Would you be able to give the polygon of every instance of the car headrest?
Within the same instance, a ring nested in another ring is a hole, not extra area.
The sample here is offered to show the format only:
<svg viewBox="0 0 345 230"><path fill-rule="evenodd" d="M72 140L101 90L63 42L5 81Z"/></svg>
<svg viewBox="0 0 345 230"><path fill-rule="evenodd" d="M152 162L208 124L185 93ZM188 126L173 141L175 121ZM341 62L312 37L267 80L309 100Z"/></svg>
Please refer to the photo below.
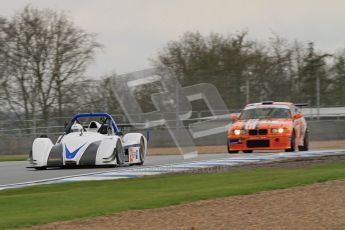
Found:
<svg viewBox="0 0 345 230"><path fill-rule="evenodd" d="M97 124L97 122L93 121L92 120L89 126L89 128L94 128L95 129L99 128Z"/></svg>

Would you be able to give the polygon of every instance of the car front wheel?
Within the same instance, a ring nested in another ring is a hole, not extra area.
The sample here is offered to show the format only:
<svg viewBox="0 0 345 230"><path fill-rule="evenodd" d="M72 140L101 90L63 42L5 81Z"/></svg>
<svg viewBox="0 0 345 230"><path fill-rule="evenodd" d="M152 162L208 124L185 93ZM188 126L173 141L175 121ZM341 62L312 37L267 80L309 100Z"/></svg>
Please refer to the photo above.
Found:
<svg viewBox="0 0 345 230"><path fill-rule="evenodd" d="M140 161L138 164L138 165L142 165L144 164L145 150L145 146L143 138L141 138L140 143L140 147L139 151Z"/></svg>
<svg viewBox="0 0 345 230"><path fill-rule="evenodd" d="M254 151L252 150L243 150L244 153L252 153Z"/></svg>
<svg viewBox="0 0 345 230"><path fill-rule="evenodd" d="M230 142L227 142L227 149L229 154L234 154L240 152L237 150L231 150L229 144L228 143Z"/></svg>
<svg viewBox="0 0 345 230"><path fill-rule="evenodd" d="M284 150L287 152L294 152L296 147L295 140L296 142L295 137L295 132L293 131L291 136L290 147L291 148Z"/></svg>
<svg viewBox="0 0 345 230"><path fill-rule="evenodd" d="M125 156L124 151L122 147L122 145L120 141L118 141L114 150L116 155L114 156L116 156L116 160L118 165L123 165L125 160Z"/></svg>

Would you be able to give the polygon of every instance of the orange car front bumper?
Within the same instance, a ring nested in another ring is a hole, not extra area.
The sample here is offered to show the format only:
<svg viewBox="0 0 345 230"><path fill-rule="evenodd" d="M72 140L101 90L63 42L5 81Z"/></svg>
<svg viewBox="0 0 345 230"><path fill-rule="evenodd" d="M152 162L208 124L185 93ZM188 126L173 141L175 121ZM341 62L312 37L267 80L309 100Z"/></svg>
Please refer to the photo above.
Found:
<svg viewBox="0 0 345 230"><path fill-rule="evenodd" d="M263 135L254 136L244 135L238 136L234 135L228 136L228 149L231 150L235 151L240 150L238 151L247 150L272 150L289 149L291 146L291 136L289 135L277 135L271 134L273 135L269 135L261 136Z"/></svg>

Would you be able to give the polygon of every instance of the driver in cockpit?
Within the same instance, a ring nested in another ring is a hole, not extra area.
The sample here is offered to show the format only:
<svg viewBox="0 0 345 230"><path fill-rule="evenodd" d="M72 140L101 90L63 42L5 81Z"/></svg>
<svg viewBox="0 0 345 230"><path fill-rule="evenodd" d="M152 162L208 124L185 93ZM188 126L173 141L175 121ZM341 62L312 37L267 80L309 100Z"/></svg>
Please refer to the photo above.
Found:
<svg viewBox="0 0 345 230"><path fill-rule="evenodd" d="M71 128L71 132L81 132L83 129L82 125L81 125L77 123L76 123L72 125Z"/></svg>

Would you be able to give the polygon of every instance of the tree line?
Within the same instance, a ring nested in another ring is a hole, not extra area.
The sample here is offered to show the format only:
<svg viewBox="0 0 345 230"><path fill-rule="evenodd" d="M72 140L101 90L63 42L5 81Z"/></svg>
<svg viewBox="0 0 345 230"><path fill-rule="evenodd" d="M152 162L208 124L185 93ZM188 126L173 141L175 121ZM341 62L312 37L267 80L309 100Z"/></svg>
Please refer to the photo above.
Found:
<svg viewBox="0 0 345 230"><path fill-rule="evenodd" d="M297 41L291 42L274 34L267 42L260 42L249 38L247 32L241 32L231 35L223 35L215 33L205 36L197 32L186 32L179 40L169 42L159 53L156 59L152 61L154 66L161 68L167 68L173 71L178 77L180 82L184 85L196 84L200 82L209 82L216 86L229 108L241 108L248 102L255 102L267 100L301 102L309 103L310 106L316 106L345 105L345 49L341 50L336 53L329 53L317 50L313 42L304 43Z"/></svg>

